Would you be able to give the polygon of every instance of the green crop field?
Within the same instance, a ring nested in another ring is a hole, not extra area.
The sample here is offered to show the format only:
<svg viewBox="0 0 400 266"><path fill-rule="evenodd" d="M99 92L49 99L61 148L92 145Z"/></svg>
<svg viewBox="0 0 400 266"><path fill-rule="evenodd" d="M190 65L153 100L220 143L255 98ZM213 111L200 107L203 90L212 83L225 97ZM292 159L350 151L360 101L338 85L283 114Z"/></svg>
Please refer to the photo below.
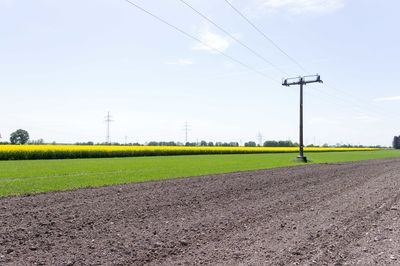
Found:
<svg viewBox="0 0 400 266"><path fill-rule="evenodd" d="M118 158L86 159L44 160L10 161L0 161L0 197L60 190L66 190L84 187L94 187L117 184L184 177L232 172L237 171L253 170L298 165L299 163L294 160L296 154L290 153L282 153L278 154L248 154L226 155L205 155L150 157ZM381 158L400 157L400 150L381 150L379 151L343 152L320 152L307 154L312 163L326 163L364 160Z"/></svg>

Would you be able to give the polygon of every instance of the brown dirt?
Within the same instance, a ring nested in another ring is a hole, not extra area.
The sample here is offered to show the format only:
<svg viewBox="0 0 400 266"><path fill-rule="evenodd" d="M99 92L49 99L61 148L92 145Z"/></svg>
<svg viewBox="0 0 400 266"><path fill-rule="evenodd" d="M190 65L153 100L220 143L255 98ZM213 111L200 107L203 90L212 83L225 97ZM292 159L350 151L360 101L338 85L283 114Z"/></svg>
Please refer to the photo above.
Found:
<svg viewBox="0 0 400 266"><path fill-rule="evenodd" d="M221 265L400 265L400 159L387 159L354 163L305 166L215 175L165 181L43 194L25 197L0 198L0 265L192 265L196 264Z"/></svg>

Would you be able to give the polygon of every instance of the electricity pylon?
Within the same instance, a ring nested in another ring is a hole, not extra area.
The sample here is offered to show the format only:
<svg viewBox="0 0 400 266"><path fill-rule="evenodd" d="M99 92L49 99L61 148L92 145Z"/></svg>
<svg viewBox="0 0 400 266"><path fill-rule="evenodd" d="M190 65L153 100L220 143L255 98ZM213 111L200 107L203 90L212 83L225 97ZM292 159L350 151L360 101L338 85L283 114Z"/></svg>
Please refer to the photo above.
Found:
<svg viewBox="0 0 400 266"><path fill-rule="evenodd" d="M263 145L263 136L261 132L260 132L257 134L258 144L261 148Z"/></svg>
<svg viewBox="0 0 400 266"><path fill-rule="evenodd" d="M184 123L184 127L183 129L185 133L185 142L184 144L185 146L188 141L188 133L190 130L190 126L188 122L186 122Z"/></svg>
<svg viewBox="0 0 400 266"><path fill-rule="evenodd" d="M110 129L110 123L113 122L111 115L110 117L110 112L108 112L106 117L105 118L104 122L108 123L107 124L106 133L106 142L107 144L111 144Z"/></svg>

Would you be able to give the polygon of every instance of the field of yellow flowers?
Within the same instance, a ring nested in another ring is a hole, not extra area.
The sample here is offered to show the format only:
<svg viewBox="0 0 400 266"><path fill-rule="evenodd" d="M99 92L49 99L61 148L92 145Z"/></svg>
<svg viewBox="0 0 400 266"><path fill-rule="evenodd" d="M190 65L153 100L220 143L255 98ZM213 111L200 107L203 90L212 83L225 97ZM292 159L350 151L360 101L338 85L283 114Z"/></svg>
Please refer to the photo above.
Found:
<svg viewBox="0 0 400 266"><path fill-rule="evenodd" d="M298 151L298 147L207 147L167 146L104 146L96 145L92 146L74 145L0 145L0 160L16 160L39 159L57 159L88 158L123 157L152 156L179 155L217 154L234 154L257 153L289 153ZM379 150L372 148L331 148L309 147L304 151L313 152L352 151L368 151Z"/></svg>

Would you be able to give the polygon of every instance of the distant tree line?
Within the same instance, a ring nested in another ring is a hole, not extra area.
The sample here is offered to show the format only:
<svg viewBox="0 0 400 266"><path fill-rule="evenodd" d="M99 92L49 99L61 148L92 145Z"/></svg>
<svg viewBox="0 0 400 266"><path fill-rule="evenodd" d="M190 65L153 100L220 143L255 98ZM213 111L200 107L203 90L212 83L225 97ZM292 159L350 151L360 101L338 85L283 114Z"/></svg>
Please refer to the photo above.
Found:
<svg viewBox="0 0 400 266"><path fill-rule="evenodd" d="M74 145L86 145L90 146L95 145L104 145L127 146L191 146L214 147L214 146L221 147L235 147L242 146L237 142L215 142L202 140L198 142L190 142L182 143L184 142L166 141L151 141L143 144L139 143L126 143L124 144L116 142L110 143L103 142L101 143L95 143L92 141L82 142L78 142ZM12 133L11 132L10 142L0 142L0 145L10 144L30 144L34 145L47 144L43 139L31 140L29 138L29 133L25 130L19 129ZM271 140L267 140L261 145L264 147L297 147L300 145L297 143L289 140L279 141ZM323 144L322 146L318 145L312 144L307 145L307 147L329 147L352 148L382 148L382 146L370 146L358 145L344 144L338 143L335 145ZM395 136L393 140L393 149L400 149L400 136ZM243 146L248 147L258 147L262 146L254 141L245 142ZM63 143L59 143L53 142L51 144L61 144ZM68 145L70 144L62 144L64 145Z"/></svg>
<svg viewBox="0 0 400 266"><path fill-rule="evenodd" d="M344 144L338 143L335 145L330 145L326 143L321 146L312 145L307 145L307 147L316 147L333 148L387 148L380 145L360 145Z"/></svg>
<svg viewBox="0 0 400 266"><path fill-rule="evenodd" d="M263 145L265 147L295 147L300 146L296 143L291 142L293 141L287 140L289 141L265 141Z"/></svg>
<svg viewBox="0 0 400 266"><path fill-rule="evenodd" d="M151 141L145 144L145 145L150 146L201 146L205 147L207 146L211 147L215 146L226 147L238 147L240 143L236 142L215 142L215 143L210 141L208 142L203 140L199 142L188 142L184 143L171 141L167 142L163 142Z"/></svg>
<svg viewBox="0 0 400 266"><path fill-rule="evenodd" d="M393 140L393 148L396 149L400 149L400 136L395 136Z"/></svg>
<svg viewBox="0 0 400 266"><path fill-rule="evenodd" d="M262 146L265 147L294 147L298 146L298 144L291 141L279 141L267 140L269 141L265 141ZM244 145L246 147L259 147L260 145L253 141L248 141L250 142L245 142Z"/></svg>
<svg viewBox="0 0 400 266"><path fill-rule="evenodd" d="M95 143L91 141L85 142L78 142L74 144L77 145L103 145L124 146L176 146L207 146L211 147L215 146L228 147L235 147L239 146L239 142L213 142L209 141L209 142L202 140L204 141L196 142L190 142L182 143L184 142L164 141L151 141L144 144L138 143L130 143L122 144L117 142L109 143Z"/></svg>
<svg viewBox="0 0 400 266"><path fill-rule="evenodd" d="M155 141L151 141L147 143L147 146L182 146L184 145L179 145L179 144L173 141L163 141L159 142Z"/></svg>

